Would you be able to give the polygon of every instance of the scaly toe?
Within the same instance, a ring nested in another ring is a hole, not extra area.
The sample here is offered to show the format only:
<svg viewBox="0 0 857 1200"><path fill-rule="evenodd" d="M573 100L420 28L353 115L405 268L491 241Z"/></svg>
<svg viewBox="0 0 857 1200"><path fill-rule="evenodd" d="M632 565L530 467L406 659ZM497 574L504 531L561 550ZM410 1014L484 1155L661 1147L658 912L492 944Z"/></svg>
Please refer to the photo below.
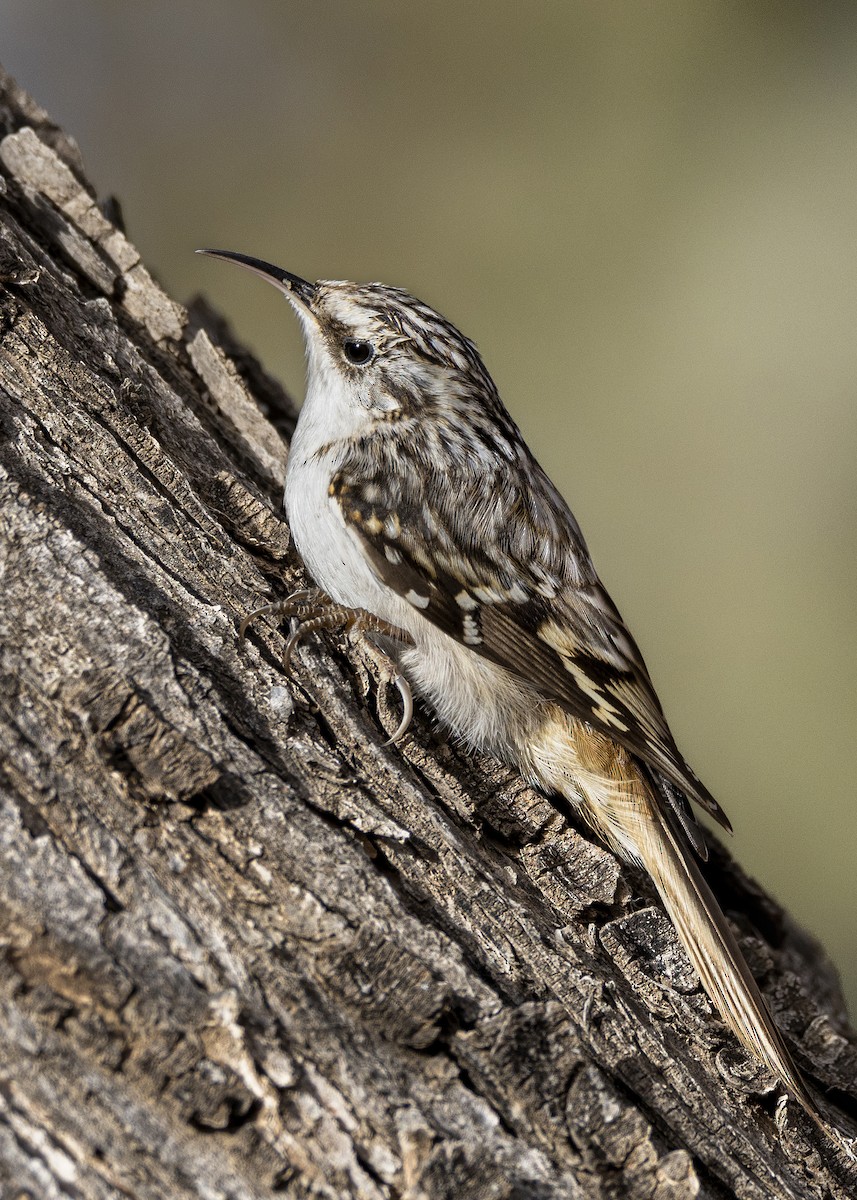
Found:
<svg viewBox="0 0 857 1200"><path fill-rule="evenodd" d="M241 621L238 632L239 642L243 642L249 625L261 616L270 615L280 617L288 616L292 610L303 605L309 601L317 602L320 608L327 599L318 589L301 589L292 593L284 599L272 602L260 607L246 615Z"/></svg>

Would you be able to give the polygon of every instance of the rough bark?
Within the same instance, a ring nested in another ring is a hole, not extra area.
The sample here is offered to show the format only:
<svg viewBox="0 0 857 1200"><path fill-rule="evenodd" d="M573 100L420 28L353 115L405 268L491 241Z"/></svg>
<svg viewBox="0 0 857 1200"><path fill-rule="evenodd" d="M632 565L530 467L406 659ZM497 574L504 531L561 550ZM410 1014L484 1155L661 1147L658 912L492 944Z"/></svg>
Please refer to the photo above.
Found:
<svg viewBox="0 0 857 1200"><path fill-rule="evenodd" d="M366 649L326 636L303 644L288 677L281 670L282 633L262 621L240 647L235 623L249 609L304 582L278 506L293 405L201 301L185 311L158 288L117 225L117 206L97 207L73 143L5 76L0 81L0 542L0 1197L83 1198L452 1197L540 1198L845 1197L854 1193L850 1164L792 1103L778 1110L775 1084L743 1053L713 1013L648 886L575 827L572 816L492 764L459 754L421 714L400 747L382 745L397 721L397 697ZM857 1112L857 1056L833 970L816 947L718 849L709 874L793 1048L844 1129Z"/></svg>

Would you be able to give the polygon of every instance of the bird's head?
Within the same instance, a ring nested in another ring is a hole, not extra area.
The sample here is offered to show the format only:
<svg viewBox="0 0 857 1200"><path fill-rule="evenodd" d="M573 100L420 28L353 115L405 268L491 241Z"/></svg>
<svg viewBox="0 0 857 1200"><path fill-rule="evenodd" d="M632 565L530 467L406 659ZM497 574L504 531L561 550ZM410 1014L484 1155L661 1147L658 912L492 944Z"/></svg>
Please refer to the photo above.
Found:
<svg viewBox="0 0 857 1200"><path fill-rule="evenodd" d="M311 282L261 260L238 253L208 249L200 252L244 266L282 291L300 318L305 340L308 366L307 402L326 406L333 418L336 409L394 419L400 417L439 416L461 406L490 403L497 395L474 344L429 306L400 289L377 283L359 284L342 281Z"/></svg>

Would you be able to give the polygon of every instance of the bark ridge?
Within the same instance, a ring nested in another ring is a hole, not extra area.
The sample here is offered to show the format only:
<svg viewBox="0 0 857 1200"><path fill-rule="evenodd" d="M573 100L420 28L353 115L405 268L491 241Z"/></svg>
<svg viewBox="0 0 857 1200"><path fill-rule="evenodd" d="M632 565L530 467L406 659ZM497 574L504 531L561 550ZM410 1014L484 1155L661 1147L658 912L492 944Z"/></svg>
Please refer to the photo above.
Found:
<svg viewBox="0 0 857 1200"><path fill-rule="evenodd" d="M202 300L185 309L162 291L123 232L116 204L98 204L73 142L6 74L0 78L0 1197L158 1198L534 1198L847 1197L856 1194L853 1170L794 1105L778 1109L776 1088L717 1021L649 888L574 826L572 816L491 763L461 756L421 714L401 747L382 746L398 722L396 694L365 648L328 638L301 644L290 677L280 671L281 632L262 622L239 647L235 624L253 606L305 582L278 508L294 406ZM847 1130L857 1115L857 1054L834 973L821 952L718 850L708 873L789 1041Z"/></svg>

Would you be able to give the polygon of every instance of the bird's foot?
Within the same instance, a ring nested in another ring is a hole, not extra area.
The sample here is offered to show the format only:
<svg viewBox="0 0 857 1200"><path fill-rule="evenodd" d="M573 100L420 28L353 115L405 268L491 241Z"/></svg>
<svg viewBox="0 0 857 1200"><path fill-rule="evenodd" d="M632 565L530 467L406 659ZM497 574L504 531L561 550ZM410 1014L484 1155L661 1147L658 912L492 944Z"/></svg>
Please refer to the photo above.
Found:
<svg viewBox="0 0 857 1200"><path fill-rule="evenodd" d="M376 634L413 646L413 639L406 631L380 618L364 609L349 608L334 601L321 589L302 589L281 600L260 607L243 618L239 627L239 641L243 641L250 624L260 616L270 616L279 620L290 619L291 629L283 650L283 666L288 673L295 647L306 634L327 630L343 630L352 634ZM409 682L382 650L373 643L373 648L390 663L391 682L396 686L402 698L403 716L398 728L385 745L395 744L404 736L413 716L413 698Z"/></svg>

